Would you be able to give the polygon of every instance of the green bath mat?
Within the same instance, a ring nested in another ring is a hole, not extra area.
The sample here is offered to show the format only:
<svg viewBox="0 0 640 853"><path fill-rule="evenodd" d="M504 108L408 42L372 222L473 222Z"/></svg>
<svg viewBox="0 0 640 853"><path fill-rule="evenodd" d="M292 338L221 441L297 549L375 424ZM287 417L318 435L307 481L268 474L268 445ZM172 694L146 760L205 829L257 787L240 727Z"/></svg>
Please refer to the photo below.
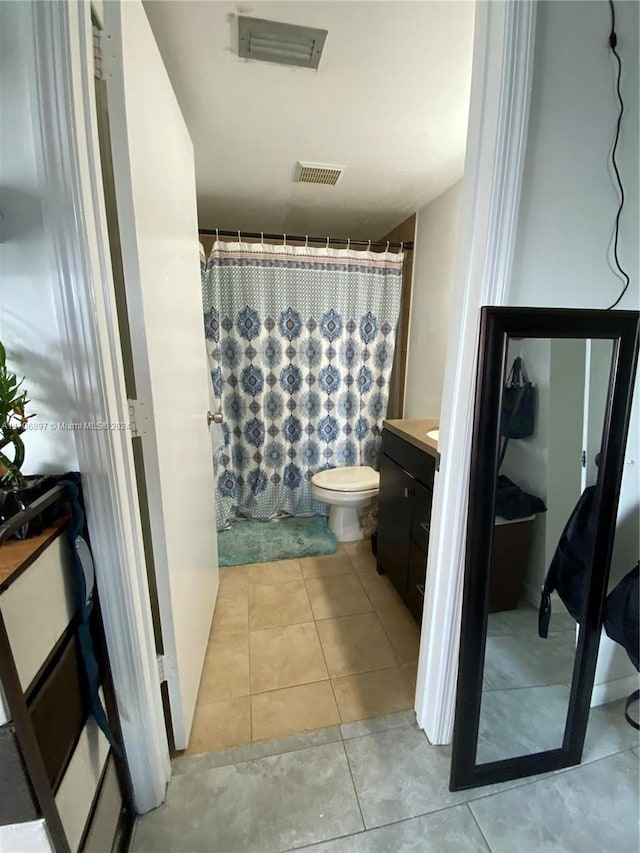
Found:
<svg viewBox="0 0 640 853"><path fill-rule="evenodd" d="M326 517L313 517L309 518L289 518L273 521L244 520L234 523L230 529L218 532L218 545L219 563L221 567L329 554L335 553L337 549L337 540L329 528Z"/></svg>

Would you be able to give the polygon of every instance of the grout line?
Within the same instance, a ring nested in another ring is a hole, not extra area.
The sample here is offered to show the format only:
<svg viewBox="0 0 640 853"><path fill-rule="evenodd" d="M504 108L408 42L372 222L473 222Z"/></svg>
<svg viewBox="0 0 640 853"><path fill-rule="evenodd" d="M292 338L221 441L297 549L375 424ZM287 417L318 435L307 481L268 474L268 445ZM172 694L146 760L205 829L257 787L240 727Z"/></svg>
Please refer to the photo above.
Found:
<svg viewBox="0 0 640 853"><path fill-rule="evenodd" d="M337 725L339 728L342 721L342 716L335 691L324 648L317 626L317 621L314 614L314 625L327 673L339 721ZM342 740L342 733L340 729L340 736Z"/></svg>
<svg viewBox="0 0 640 853"><path fill-rule="evenodd" d="M553 682L549 684L542 684L526 685L510 687L492 687L490 686L482 688L482 692L491 693L496 693L509 692L521 690L530 690L551 687L564 687L568 690L570 690L570 685L565 682Z"/></svg>
<svg viewBox="0 0 640 853"><path fill-rule="evenodd" d="M590 765L616 756L627 752L631 752L637 756L636 750L638 745L624 747L608 754L589 760L583 758L579 764L561 768L551 772L552 776L551 778L556 778L570 771L576 770L580 768L590 766Z"/></svg>
<svg viewBox="0 0 640 853"><path fill-rule="evenodd" d="M413 821L425 817L430 817L437 814L463 806L468 806L468 803L462 802L441 807L432 811L409 816L385 823L344 835L337 836L312 843L308 845L304 845L288 848L281 853L292 853L297 850L312 850L330 841L337 840L344 838L349 838L375 832L390 827L412 822ZM489 851L492 848L488 847Z"/></svg>
<svg viewBox="0 0 640 853"><path fill-rule="evenodd" d="M400 659L399 655L391 638L384 625L379 617L378 612L374 610L375 615L378 622L390 646L398 667L402 670L403 663ZM414 688L414 700L415 698L416 688Z"/></svg>
<svg viewBox="0 0 640 853"><path fill-rule="evenodd" d="M249 689L249 711L250 733L250 744L254 743L254 732L253 709L252 699L253 695L251 673L251 655L250 632L250 586L247 570L247 608L248 612L247 631L247 646Z"/></svg>
<svg viewBox="0 0 640 853"><path fill-rule="evenodd" d="M463 805L465 805L473 820L477 827L484 842L486 846L488 851L491 851L492 849L485 835L473 810L470 806L469 802L467 802Z"/></svg>
<svg viewBox="0 0 640 853"><path fill-rule="evenodd" d="M294 684L291 684L280 687L269 688L265 690L255 691L249 695L253 696L263 696L268 693L273 693L285 690L289 690L298 687L303 687L314 684L318 684L326 682L330 680L330 677L326 678L316 678L311 681L307 681ZM305 734L307 730L304 731L296 733L298 734ZM314 731L318 729L308 730L309 731ZM319 728L327 728L323 726Z"/></svg>
<svg viewBox="0 0 640 853"><path fill-rule="evenodd" d="M361 819L364 830L366 831L367 827L364 817L356 784L353 777L353 773L346 747L346 744L343 738L342 745L347 764L348 769L352 783L353 788Z"/></svg>
<svg viewBox="0 0 640 853"><path fill-rule="evenodd" d="M312 851L328 843L345 839L349 839L357 836L364 835L367 831L365 828L356 832L329 837L320 841L284 849L279 853L295 853L295 851Z"/></svg>

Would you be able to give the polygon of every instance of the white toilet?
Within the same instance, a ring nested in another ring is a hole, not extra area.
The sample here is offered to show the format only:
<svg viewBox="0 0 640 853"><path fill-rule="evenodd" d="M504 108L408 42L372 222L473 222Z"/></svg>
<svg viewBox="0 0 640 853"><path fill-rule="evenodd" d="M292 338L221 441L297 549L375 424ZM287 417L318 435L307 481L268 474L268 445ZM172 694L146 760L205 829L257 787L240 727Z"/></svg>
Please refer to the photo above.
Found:
<svg viewBox="0 0 640 853"><path fill-rule="evenodd" d="M379 473L368 466L350 466L333 468L318 472L311 478L311 493L315 500L329 505L329 526L339 542L353 541L363 538L359 520L359 513L379 492Z"/></svg>

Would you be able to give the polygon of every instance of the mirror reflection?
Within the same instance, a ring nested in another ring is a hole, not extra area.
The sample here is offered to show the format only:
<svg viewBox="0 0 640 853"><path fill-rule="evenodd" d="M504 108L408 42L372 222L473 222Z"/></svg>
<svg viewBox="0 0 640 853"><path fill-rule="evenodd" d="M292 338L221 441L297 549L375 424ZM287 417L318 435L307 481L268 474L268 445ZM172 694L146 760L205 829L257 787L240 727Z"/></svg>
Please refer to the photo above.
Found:
<svg viewBox="0 0 640 853"><path fill-rule="evenodd" d="M490 578L490 596L476 762L480 764L561 747L563 742L579 626L555 590L550 597L551 611L546 638L539 635L540 591L551 567L568 560L565 526L588 489L596 483L613 348L612 340L510 338L501 401L501 438ZM576 571L571 595L580 600L585 571ZM568 543L583 551L590 546L582 533L582 541Z"/></svg>

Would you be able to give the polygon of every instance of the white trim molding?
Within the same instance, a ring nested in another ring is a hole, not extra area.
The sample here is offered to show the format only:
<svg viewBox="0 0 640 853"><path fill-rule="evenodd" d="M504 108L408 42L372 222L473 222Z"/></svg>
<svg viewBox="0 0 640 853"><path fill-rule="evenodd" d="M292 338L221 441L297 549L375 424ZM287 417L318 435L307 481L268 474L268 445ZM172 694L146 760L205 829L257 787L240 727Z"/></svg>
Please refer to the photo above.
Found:
<svg viewBox="0 0 640 853"><path fill-rule="evenodd" d="M454 286L440 425L441 470L436 474L416 698L417 720L433 744L448 744L452 736L456 689L465 550L470 455L480 306L504 304L510 277L527 131L535 32L535 3L531 0L515 2L489 1L476 4L473 66L457 267Z"/></svg>
<svg viewBox="0 0 640 853"><path fill-rule="evenodd" d="M66 362L66 375L74 422L127 423L129 418L124 381L102 186L93 72L93 45L90 3L70 1L32 5L35 52L33 112L39 153L45 223L51 238L57 309ZM131 441L128 429L79 430L74 433L85 498L108 650L136 811L144 812L162 803L170 773L169 752L163 714Z"/></svg>
<svg viewBox="0 0 640 853"><path fill-rule="evenodd" d="M627 698L631 693L640 688L640 676L636 674L611 681L594 684L592 694L590 706L595 707L617 701L623 698Z"/></svg>

